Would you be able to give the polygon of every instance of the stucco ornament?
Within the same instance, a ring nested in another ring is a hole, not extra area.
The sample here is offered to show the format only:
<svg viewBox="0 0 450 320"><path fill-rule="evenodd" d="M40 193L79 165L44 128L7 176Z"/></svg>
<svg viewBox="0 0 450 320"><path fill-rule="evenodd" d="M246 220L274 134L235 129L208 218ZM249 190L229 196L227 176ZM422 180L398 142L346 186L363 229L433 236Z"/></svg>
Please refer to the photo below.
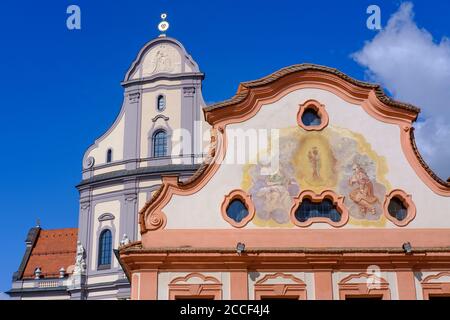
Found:
<svg viewBox="0 0 450 320"><path fill-rule="evenodd" d="M149 51L144 59L143 66L143 77L151 76L158 73L181 73L181 57L177 49L170 44L162 43L152 48L150 51Z"/></svg>
<svg viewBox="0 0 450 320"><path fill-rule="evenodd" d="M164 213L160 211L155 211L151 213L148 219L149 224L147 228L150 230L156 230L164 227L166 223L166 217Z"/></svg>
<svg viewBox="0 0 450 320"><path fill-rule="evenodd" d="M86 169L91 168L93 167L95 163L95 159L92 157L88 157L85 162L84 165Z"/></svg>
<svg viewBox="0 0 450 320"><path fill-rule="evenodd" d="M172 51L173 49L164 45L160 45L157 49L154 56L152 61L153 63L153 71L154 73L159 72L171 72L173 69L173 53Z"/></svg>
<svg viewBox="0 0 450 320"><path fill-rule="evenodd" d="M128 245L130 242L130 240L126 234L123 234L123 237L121 241L120 240L120 245L123 246Z"/></svg>
<svg viewBox="0 0 450 320"><path fill-rule="evenodd" d="M78 275L84 273L86 270L85 254L85 250L80 241L77 241L77 245L76 260L74 271L73 273L74 275Z"/></svg>

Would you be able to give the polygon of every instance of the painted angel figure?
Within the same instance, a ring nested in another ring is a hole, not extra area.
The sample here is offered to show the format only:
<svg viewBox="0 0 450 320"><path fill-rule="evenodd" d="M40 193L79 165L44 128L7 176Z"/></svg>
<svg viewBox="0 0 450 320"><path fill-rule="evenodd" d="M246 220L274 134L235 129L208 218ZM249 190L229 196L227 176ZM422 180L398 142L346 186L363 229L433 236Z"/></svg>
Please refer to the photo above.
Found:
<svg viewBox="0 0 450 320"><path fill-rule="evenodd" d="M361 213L365 214L368 212L372 214L376 214L376 210L374 206L379 200L374 193L374 189L373 184L366 172L358 163L352 166L353 173L349 180L349 185L352 186L356 185L357 187L351 191L350 195L350 199L358 205Z"/></svg>

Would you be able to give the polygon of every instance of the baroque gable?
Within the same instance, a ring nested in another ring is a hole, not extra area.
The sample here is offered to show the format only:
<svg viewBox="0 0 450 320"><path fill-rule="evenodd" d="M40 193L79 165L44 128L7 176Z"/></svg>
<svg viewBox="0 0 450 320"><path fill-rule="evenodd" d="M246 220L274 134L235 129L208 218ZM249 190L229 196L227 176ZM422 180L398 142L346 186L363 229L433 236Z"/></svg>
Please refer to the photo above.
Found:
<svg viewBox="0 0 450 320"><path fill-rule="evenodd" d="M205 117L213 127L213 142L209 159L189 181L178 181L176 177L165 177L161 188L140 212L141 233L158 229L216 228L223 229L239 227L244 218L237 218L236 224L227 222L221 205L227 195L237 190L247 195L251 202L245 209L254 208L256 212L250 222L246 221L245 228L287 228L302 227L302 213L295 200L304 192L312 192L303 202L314 202L316 197L328 191L328 204L336 213L337 220L348 212L348 222L335 224L331 221L318 221L312 225L316 228L353 227L393 228L409 226L416 227L435 227L440 226L449 207L450 184L438 178L420 157L414 139L412 126L420 111L417 107L392 100L384 94L379 86L354 80L334 69L307 64L288 67L259 80L241 84L236 95L232 99L204 108ZM386 217L385 198L394 190L404 191L398 198L404 202L407 223L400 224ZM326 121L326 125L311 131L301 125L301 109L311 104ZM240 158L239 147L252 155ZM183 212L190 212L188 218ZM272 168L275 159L276 169Z"/></svg>

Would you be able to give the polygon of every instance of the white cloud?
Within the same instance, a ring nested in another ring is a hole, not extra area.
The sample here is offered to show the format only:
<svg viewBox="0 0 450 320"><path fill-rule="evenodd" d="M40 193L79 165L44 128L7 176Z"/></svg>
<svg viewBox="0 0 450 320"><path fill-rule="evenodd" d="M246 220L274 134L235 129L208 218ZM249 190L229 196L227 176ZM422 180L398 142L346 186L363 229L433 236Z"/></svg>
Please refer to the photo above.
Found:
<svg viewBox="0 0 450 320"><path fill-rule="evenodd" d="M390 17L386 27L382 30L370 41L366 42L363 48L352 55L353 59L367 69L367 74L370 80L379 83L391 93L395 99L413 104L421 108L420 122L416 123L416 129L415 134L418 147L423 157L434 171L445 180L450 176L450 44L449 38L444 38L439 42L435 42L432 36L427 30L418 27L414 20L413 3L405 2L400 7L398 11Z"/></svg>
<svg viewBox="0 0 450 320"><path fill-rule="evenodd" d="M8 300L10 299L9 295L5 294L7 293L0 292L0 300Z"/></svg>

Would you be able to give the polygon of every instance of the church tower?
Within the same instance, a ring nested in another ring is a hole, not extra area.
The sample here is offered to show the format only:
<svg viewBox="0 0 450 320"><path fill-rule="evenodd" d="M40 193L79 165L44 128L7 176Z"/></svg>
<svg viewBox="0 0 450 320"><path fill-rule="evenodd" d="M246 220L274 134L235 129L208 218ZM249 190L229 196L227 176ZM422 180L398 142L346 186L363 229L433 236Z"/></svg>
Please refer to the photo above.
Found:
<svg viewBox="0 0 450 320"><path fill-rule="evenodd" d="M112 126L88 148L83 157L82 182L77 186L80 196L79 229L78 238L86 252L85 289L80 295L88 299L129 298L129 284L113 252L121 242L139 240L138 213L161 183L161 175L178 175L182 179L189 177L196 171L203 160L204 149L209 141L203 142L202 135L209 137L209 126L204 120L202 109L206 106L202 96L202 82L204 75L181 43L165 34L169 26L166 14L161 14L162 20L158 27L161 33L158 38L152 40L143 46L132 63L121 84L124 89L124 98L121 110ZM71 298L78 298L73 293Z"/></svg>

